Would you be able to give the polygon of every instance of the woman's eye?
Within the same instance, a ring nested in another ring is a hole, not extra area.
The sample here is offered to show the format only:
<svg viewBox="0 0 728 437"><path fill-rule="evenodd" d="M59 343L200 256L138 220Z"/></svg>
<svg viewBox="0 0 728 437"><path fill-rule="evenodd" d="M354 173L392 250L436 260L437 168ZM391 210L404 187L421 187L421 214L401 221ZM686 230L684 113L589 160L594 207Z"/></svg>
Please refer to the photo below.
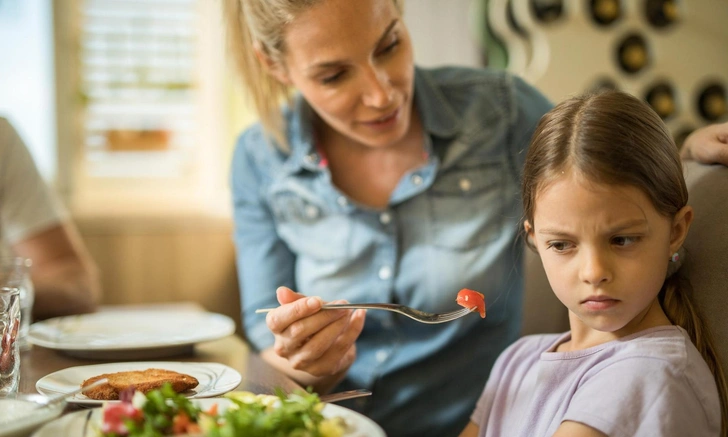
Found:
<svg viewBox="0 0 728 437"><path fill-rule="evenodd" d="M612 238L612 244L614 244L618 246L627 246L635 243L639 241L640 238L638 237L621 236L617 236Z"/></svg>
<svg viewBox="0 0 728 437"><path fill-rule="evenodd" d="M331 75L326 76L320 79L323 84L332 84L336 82L341 79L344 75L344 71L340 71L336 73Z"/></svg>
<svg viewBox="0 0 728 437"><path fill-rule="evenodd" d="M394 38L394 40L390 42L387 46L383 47L377 54L380 55L384 55L389 53L395 49L400 43L400 41L398 38Z"/></svg>

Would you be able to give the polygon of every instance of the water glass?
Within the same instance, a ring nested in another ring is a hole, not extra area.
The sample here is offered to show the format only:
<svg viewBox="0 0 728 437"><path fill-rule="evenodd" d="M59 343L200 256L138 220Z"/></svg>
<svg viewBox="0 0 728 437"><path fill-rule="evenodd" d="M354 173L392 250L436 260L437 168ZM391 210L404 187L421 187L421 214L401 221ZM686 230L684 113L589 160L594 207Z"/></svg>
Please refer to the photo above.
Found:
<svg viewBox="0 0 728 437"><path fill-rule="evenodd" d="M0 259L0 287L18 288L20 295L20 300L21 322L18 339L18 344L21 350L26 350L30 348L30 344L27 340L30 326L32 319L32 310L34 302L34 290L32 282L30 278L29 269L31 265L31 260L26 258L14 256L2 256Z"/></svg>
<svg viewBox="0 0 728 437"><path fill-rule="evenodd" d="M20 290L16 287L6 287L0 287L0 396L17 392L20 374L20 355L18 340L20 325L21 314L20 309Z"/></svg>

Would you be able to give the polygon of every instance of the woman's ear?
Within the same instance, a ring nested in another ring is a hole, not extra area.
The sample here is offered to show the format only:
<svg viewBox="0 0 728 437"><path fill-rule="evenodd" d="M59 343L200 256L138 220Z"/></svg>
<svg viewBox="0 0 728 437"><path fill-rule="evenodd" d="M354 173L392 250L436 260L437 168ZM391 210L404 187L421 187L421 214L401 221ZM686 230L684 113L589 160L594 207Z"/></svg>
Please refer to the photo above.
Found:
<svg viewBox="0 0 728 437"><path fill-rule="evenodd" d="M671 232L670 245L670 251L669 256L678 251L683 244L688 234L689 229L694 217L693 208L687 204L686 206L679 210L673 219Z"/></svg>
<svg viewBox="0 0 728 437"><path fill-rule="evenodd" d="M266 72L285 85L291 85L291 82L286 70L282 64L271 57L262 44L258 41L254 41L253 46L254 52L256 57L263 67Z"/></svg>

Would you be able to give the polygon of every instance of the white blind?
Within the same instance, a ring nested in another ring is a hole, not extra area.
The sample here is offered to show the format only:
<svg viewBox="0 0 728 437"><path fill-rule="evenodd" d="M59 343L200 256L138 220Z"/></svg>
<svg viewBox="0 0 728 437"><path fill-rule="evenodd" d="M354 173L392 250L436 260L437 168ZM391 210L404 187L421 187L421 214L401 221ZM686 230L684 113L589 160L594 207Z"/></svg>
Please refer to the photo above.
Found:
<svg viewBox="0 0 728 437"><path fill-rule="evenodd" d="M198 67L199 18L196 0L86 0L81 2L81 83L80 97L85 102L84 133L84 162L89 178L184 178L194 163L194 149L198 141L199 112L197 75Z"/></svg>

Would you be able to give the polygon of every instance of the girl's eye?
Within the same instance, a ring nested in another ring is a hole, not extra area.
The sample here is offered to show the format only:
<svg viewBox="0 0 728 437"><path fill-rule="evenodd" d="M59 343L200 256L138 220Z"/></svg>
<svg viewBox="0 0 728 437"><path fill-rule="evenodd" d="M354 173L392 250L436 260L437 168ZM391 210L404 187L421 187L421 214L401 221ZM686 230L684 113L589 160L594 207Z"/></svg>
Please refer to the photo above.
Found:
<svg viewBox="0 0 728 437"><path fill-rule="evenodd" d="M639 237L621 236L617 236L612 238L612 244L619 246L627 246L635 243L639 241L640 239Z"/></svg>
<svg viewBox="0 0 728 437"><path fill-rule="evenodd" d="M570 248L570 244L566 242L559 241L555 241L553 242L549 242L547 248L548 249L552 249L556 252L561 252L565 251Z"/></svg>

